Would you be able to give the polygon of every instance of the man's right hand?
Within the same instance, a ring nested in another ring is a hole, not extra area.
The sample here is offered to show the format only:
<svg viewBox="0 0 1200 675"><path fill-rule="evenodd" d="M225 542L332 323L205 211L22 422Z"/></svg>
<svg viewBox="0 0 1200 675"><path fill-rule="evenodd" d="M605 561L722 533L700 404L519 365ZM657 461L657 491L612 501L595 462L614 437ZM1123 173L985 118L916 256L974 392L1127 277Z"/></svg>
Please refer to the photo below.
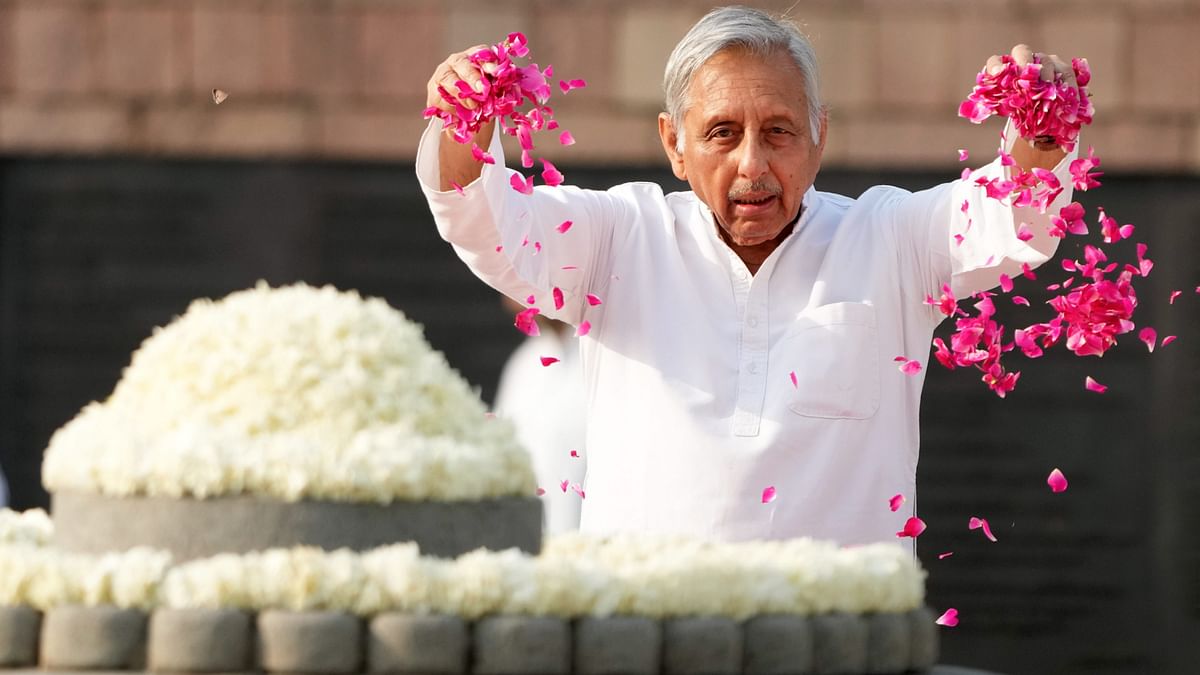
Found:
<svg viewBox="0 0 1200 675"><path fill-rule="evenodd" d="M436 68L427 85L427 107L433 107L454 113L454 106L445 100L438 90L439 85L453 97L458 98L457 80L463 80L477 91L481 91L482 77L476 67L468 59L469 55L487 47L487 45L478 45L466 50L452 54ZM455 141L449 131L444 131L439 147L440 189L444 191L452 189L454 184L464 186L476 180L481 175L482 165L472 156L470 143L462 144ZM477 145L486 151L490 144L495 122L490 121L481 127L472 140ZM476 103L472 100L459 98L460 104L469 109L475 109Z"/></svg>

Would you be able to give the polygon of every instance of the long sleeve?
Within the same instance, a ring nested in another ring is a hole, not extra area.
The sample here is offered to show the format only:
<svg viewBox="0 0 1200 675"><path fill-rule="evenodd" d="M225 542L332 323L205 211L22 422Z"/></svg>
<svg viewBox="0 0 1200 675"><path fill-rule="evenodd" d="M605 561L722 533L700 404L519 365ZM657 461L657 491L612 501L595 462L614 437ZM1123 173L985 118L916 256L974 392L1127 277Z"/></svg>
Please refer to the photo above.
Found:
<svg viewBox="0 0 1200 675"><path fill-rule="evenodd" d="M536 186L528 196L513 189L509 178L517 173L505 168L498 128L488 150L497 162L484 166L480 178L458 191L439 191L438 143L443 141L439 123L433 119L421 139L416 165L417 175L441 235L480 280L521 303L534 294L541 313L577 326L587 308L587 293L603 294L609 280L612 252L619 247L627 218L627 205L610 191L585 190L569 186ZM556 312L551 294L554 287L563 292L564 306ZM565 221L572 221L566 232L559 231Z"/></svg>
<svg viewBox="0 0 1200 675"><path fill-rule="evenodd" d="M893 230L901 256L911 257L912 285L936 296L939 288L948 283L956 297L962 298L998 285L1001 273L1016 278L1021 272L1023 263L1035 268L1053 257L1060 239L1051 235L1050 218L1071 201L1073 193L1069 165L1077 154L1077 149L1066 156L1053 170L1063 189L1043 213L1033 207L1015 207L987 196L985 189L974 182L979 178L1009 177L999 159L973 172L970 177L914 193L899 193L893 204ZM1026 223L1033 236L1026 242L1016 236L1021 223Z"/></svg>

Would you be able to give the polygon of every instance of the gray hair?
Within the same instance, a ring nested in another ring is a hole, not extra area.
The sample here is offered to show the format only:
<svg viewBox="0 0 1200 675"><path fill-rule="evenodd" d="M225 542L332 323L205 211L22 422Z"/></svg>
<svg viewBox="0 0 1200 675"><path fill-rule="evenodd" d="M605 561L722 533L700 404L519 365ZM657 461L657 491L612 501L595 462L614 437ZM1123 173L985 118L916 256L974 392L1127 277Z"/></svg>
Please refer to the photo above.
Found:
<svg viewBox="0 0 1200 675"><path fill-rule="evenodd" d="M739 6L715 8L695 24L674 49L667 63L664 81L666 111L677 131L676 151L683 152L682 119L691 103L688 97L688 89L697 70L718 53L731 48L740 48L756 56L765 57L779 50L786 50L802 74L806 94L810 128L814 143L819 137L821 112L815 51L795 23L785 18L776 18L760 10Z"/></svg>

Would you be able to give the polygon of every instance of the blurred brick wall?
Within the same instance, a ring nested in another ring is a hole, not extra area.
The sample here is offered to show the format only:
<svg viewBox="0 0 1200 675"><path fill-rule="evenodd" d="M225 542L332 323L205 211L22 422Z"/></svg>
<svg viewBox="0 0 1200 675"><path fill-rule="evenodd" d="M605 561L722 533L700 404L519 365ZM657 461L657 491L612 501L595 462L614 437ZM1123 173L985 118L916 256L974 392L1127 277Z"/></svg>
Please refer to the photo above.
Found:
<svg viewBox="0 0 1200 675"><path fill-rule="evenodd" d="M713 4L691 0L453 0L0 0L0 153L61 153L247 157L265 156L402 159L414 154L427 76L446 53L521 30L529 35L535 56L565 76L586 78L590 88L558 99L558 117L581 141L568 151L572 162L617 165L661 163L654 118L660 106L659 82L667 54L685 30ZM827 166L939 167L956 164L955 148L968 147L978 158L992 153L997 126L977 130L954 114L986 57L1022 40L1065 56L1087 56L1093 65L1097 120L1085 141L1096 146L1108 169L1194 172L1200 167L1200 0L992 0L984 3L949 0L790 0L752 3L774 10L789 8L813 38L822 60L824 89L832 119ZM214 86L231 93L219 108L209 97Z"/></svg>

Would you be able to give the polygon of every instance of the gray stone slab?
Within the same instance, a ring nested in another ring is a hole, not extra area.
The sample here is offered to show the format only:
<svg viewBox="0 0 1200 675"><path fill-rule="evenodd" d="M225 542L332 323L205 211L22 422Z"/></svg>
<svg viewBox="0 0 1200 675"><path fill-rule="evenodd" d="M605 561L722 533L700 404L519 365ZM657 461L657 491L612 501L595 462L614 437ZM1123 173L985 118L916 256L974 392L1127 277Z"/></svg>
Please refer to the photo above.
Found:
<svg viewBox="0 0 1200 675"><path fill-rule="evenodd" d="M868 643L868 626L866 620L860 615L840 613L812 616L814 647L813 672L817 675L857 675L866 671Z"/></svg>
<svg viewBox="0 0 1200 675"><path fill-rule="evenodd" d="M729 675L741 672L743 657L743 635L741 625L735 620L723 617L685 617L670 619L663 622L664 635L663 648L663 672L669 675Z"/></svg>
<svg viewBox="0 0 1200 675"><path fill-rule="evenodd" d="M270 610L257 614L257 647L259 668L268 672L345 674L358 672L363 660L363 633L362 622L358 617L339 612L294 612Z"/></svg>
<svg viewBox="0 0 1200 675"><path fill-rule="evenodd" d="M939 627L935 623L937 617L929 607L922 607L908 613L911 643L910 667L918 671L932 668L938 662L940 647Z"/></svg>
<svg viewBox="0 0 1200 675"><path fill-rule="evenodd" d="M33 608L24 606L0 606L0 667L36 666L39 631L41 622L41 614Z"/></svg>
<svg viewBox="0 0 1200 675"><path fill-rule="evenodd" d="M912 632L908 614L894 613L882 613L866 616L868 626L867 671L868 675L883 675L902 672L910 667L912 652Z"/></svg>
<svg viewBox="0 0 1200 675"><path fill-rule="evenodd" d="M314 501L287 502L250 496L237 496L208 499L178 499L163 497L118 498L86 493L64 492L52 496L55 545L65 550L92 553L127 550L141 545L170 551L178 562L225 553L243 553L271 548L309 545L331 550L344 547L358 551L410 540L418 543L423 554L451 558L481 547L498 550L514 547L530 553L540 552L542 533L542 503L536 497L516 497L466 502L395 502L388 505Z"/></svg>
<svg viewBox="0 0 1200 675"><path fill-rule="evenodd" d="M150 670L160 672L239 672L251 669L253 636L251 616L245 612L233 609L159 609L151 614L149 632L148 665Z"/></svg>
<svg viewBox="0 0 1200 675"><path fill-rule="evenodd" d="M744 671L747 675L804 675L812 672L814 656L812 624L807 617L794 615L768 615L751 618L743 626L745 648Z"/></svg>
<svg viewBox="0 0 1200 675"><path fill-rule="evenodd" d="M51 609L44 614L41 628L40 661L44 669L84 670L111 669L142 669L145 664L147 616L138 610L103 607L65 606Z"/></svg>
<svg viewBox="0 0 1200 675"><path fill-rule="evenodd" d="M557 675L571 672L571 631L568 622L560 618L501 615L481 618L473 627L473 641L474 673L485 675Z"/></svg>
<svg viewBox="0 0 1200 675"><path fill-rule="evenodd" d="M660 670L662 659L662 626L660 622L646 617L622 616L606 617L585 617L575 621L573 647L574 672L578 675L656 675Z"/></svg>
<svg viewBox="0 0 1200 675"><path fill-rule="evenodd" d="M367 646L367 670L373 673L398 673L416 675L459 675L467 673L470 637L467 623L461 617L441 615L417 615L397 613L383 613L372 618L368 625Z"/></svg>

